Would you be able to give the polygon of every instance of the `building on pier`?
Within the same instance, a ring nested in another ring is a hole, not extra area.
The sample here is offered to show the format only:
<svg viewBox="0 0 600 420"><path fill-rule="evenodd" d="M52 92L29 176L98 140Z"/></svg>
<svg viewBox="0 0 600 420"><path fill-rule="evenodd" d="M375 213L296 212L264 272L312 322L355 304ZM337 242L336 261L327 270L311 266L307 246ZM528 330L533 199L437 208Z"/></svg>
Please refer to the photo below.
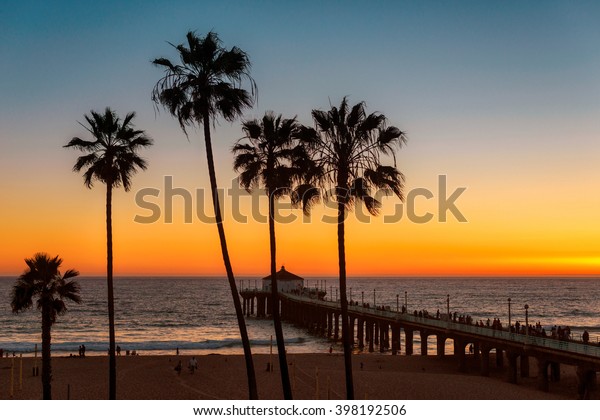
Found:
<svg viewBox="0 0 600 420"><path fill-rule="evenodd" d="M302 290L304 286L304 279L286 270L284 265L276 274L279 292L289 293L297 290L298 291ZM262 279L262 287L263 291L271 292L271 274Z"/></svg>

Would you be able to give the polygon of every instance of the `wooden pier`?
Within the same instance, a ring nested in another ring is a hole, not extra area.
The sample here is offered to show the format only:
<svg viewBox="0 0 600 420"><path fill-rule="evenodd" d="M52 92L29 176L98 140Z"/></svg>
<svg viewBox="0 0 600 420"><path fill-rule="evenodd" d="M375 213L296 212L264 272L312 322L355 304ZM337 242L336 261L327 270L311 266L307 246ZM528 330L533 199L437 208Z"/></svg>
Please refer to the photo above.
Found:
<svg viewBox="0 0 600 420"><path fill-rule="evenodd" d="M472 349L472 355L478 362L478 369L482 375L489 376L491 363L495 363L497 367L506 368L508 381L517 384L519 376L530 377L530 360L536 360L538 388L547 392L551 382L560 381L560 364L577 366L578 393L581 398L588 398L596 383L596 374L600 369L600 346L516 333L498 329L454 322L448 319L440 319L393 311L389 309L370 308L352 304L349 308L349 322L352 344L362 350L372 352L376 350L383 352L390 351L392 355L413 355L415 350L413 344L415 333L420 335L420 347L417 351L422 355L428 355L428 337L436 337L436 353L438 357L453 357L460 371L467 371L466 356ZM308 329L311 333L335 340L341 339L341 311L339 302L326 301L317 295L309 296L293 293L280 293L280 308L282 319ZM272 313L270 292L257 289L245 289L240 292L243 299L244 314L265 317ZM453 355L445 355L446 340L453 340Z"/></svg>

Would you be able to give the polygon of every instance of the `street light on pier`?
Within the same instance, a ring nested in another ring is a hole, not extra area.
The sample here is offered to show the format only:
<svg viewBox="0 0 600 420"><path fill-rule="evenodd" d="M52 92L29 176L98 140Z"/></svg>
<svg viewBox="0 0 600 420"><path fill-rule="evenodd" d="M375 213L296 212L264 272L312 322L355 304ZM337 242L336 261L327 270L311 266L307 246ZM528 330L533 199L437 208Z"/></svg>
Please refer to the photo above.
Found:
<svg viewBox="0 0 600 420"><path fill-rule="evenodd" d="M447 294L447 314L449 321L450 319L450 296L451 295Z"/></svg>
<svg viewBox="0 0 600 420"><path fill-rule="evenodd" d="M405 291L405 309L408 314L407 298L407 291Z"/></svg>
<svg viewBox="0 0 600 420"><path fill-rule="evenodd" d="M397 313L399 313L399 294L396 295L397 301Z"/></svg>
<svg viewBox="0 0 600 420"><path fill-rule="evenodd" d="M364 306L364 291L361 291L361 305Z"/></svg>
<svg viewBox="0 0 600 420"><path fill-rule="evenodd" d="M373 305L375 309L376 306L376 289L374 289L373 292L373 299L374 303Z"/></svg>
<svg viewBox="0 0 600 420"><path fill-rule="evenodd" d="M350 302L352 302L352 287L349 288L350 292Z"/></svg>
<svg viewBox="0 0 600 420"><path fill-rule="evenodd" d="M529 307L528 304L525 304L524 309L525 307L526 315L526 336L528 342L529 329L528 320L528 311Z"/></svg>
<svg viewBox="0 0 600 420"><path fill-rule="evenodd" d="M508 327L509 333L511 330L511 299L509 296L508 301Z"/></svg>

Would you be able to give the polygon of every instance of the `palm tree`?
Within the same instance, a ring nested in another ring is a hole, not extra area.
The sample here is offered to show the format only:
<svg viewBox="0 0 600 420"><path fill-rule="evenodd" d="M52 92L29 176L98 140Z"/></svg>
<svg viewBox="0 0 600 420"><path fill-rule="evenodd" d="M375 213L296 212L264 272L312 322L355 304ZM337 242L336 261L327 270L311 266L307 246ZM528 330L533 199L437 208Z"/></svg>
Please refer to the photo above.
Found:
<svg viewBox="0 0 600 420"><path fill-rule="evenodd" d="M243 123L243 130L246 135L242 140L247 140L247 143L239 142L232 148L235 155L234 169L240 173L240 183L249 192L260 186L264 187L269 200L269 228L270 250L271 294L274 326L276 337L283 393L285 399L292 399L292 394L286 357L285 346L279 309L279 298L276 269L275 208L276 200L286 194L292 194L291 189L295 180L300 174L297 169L296 161L302 157L304 148L294 145L298 125L295 119L282 119L282 115L276 116L271 112L267 112L261 121L251 120Z"/></svg>
<svg viewBox="0 0 600 420"><path fill-rule="evenodd" d="M56 321L57 316L63 314L67 311L66 300L72 301L78 304L81 302L79 283L70 279L79 275L78 271L69 268L62 276L59 270L63 260L57 256L53 258L44 253L37 253L31 258L25 258L27 268L17 280L13 288L11 305L13 313L19 313L33 306L33 300L37 298L36 305L42 314L42 377L43 399L52 399L51 394L51 327Z"/></svg>
<svg viewBox="0 0 600 420"><path fill-rule="evenodd" d="M231 122L241 115L244 108L251 107L254 101L256 86L249 73L251 64L246 53L238 48L225 49L216 33L210 32L203 38L199 38L194 32L187 32L187 46L182 44L174 46L179 54L180 64L175 64L166 58L155 59L152 64L165 69L165 74L156 84L152 93L152 98L155 103L164 107L177 118L181 128L187 136L186 127L203 125L203 129L213 205L223 259L234 304L246 362L249 395L249 399L258 399L256 379L248 335L227 246L219 202L210 127L219 116ZM241 87L244 80L250 83L250 92Z"/></svg>
<svg viewBox="0 0 600 420"><path fill-rule="evenodd" d="M403 200L403 191L404 177L396 167L395 150L407 141L405 133L392 126L386 126L386 116L376 113L366 114L365 105L362 101L350 108L345 96L338 108L333 105L329 111L313 110L312 115L316 129L302 128L302 139L312 152L314 162L322 170L318 177L322 186L333 186L332 197L337 204L337 221L339 276L341 300L342 326L347 398L354 399L351 356L351 342L346 289L345 221L346 212L351 210L357 200L363 202L370 214L377 216L381 203L371 195L374 188L391 192ZM382 154L392 157L392 165L382 165Z"/></svg>
<svg viewBox="0 0 600 420"><path fill-rule="evenodd" d="M93 137L92 142L75 137L64 147L77 149L85 153L77 159L72 171L78 172L84 170L84 185L92 189L94 180L106 184L106 220L107 242L107 278L108 300L109 330L109 399L116 399L116 371L114 305L113 282L112 216L112 190L121 186L128 192L131 187L131 179L138 169L145 170L147 166L147 162L137 154L140 148L151 146L153 141L145 135L144 131L134 129L132 121L135 116L134 112L128 113L122 121L114 111L107 107L103 115L92 110L89 115L85 115L88 126L82 125Z"/></svg>

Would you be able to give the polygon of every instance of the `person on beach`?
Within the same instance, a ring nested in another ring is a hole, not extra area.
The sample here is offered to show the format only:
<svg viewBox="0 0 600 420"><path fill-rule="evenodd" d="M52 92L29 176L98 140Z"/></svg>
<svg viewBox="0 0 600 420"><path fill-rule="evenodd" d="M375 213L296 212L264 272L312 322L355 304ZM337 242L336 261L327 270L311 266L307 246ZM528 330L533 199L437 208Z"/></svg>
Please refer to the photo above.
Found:
<svg viewBox="0 0 600 420"><path fill-rule="evenodd" d="M589 334L587 330L584 330L582 337L582 339L584 344L588 344L589 340Z"/></svg>
<svg viewBox="0 0 600 420"><path fill-rule="evenodd" d="M118 344L116 348L117 356L120 356L121 354L121 349L119 345Z"/></svg>
<svg viewBox="0 0 600 420"><path fill-rule="evenodd" d="M195 357L195 356L191 358L188 363L188 369L189 369L191 374L194 374L194 372L197 368L197 361Z"/></svg>
<svg viewBox="0 0 600 420"><path fill-rule="evenodd" d="M180 375L182 370L182 364L181 360L179 360L177 366L176 364L175 371L176 371L178 375Z"/></svg>

